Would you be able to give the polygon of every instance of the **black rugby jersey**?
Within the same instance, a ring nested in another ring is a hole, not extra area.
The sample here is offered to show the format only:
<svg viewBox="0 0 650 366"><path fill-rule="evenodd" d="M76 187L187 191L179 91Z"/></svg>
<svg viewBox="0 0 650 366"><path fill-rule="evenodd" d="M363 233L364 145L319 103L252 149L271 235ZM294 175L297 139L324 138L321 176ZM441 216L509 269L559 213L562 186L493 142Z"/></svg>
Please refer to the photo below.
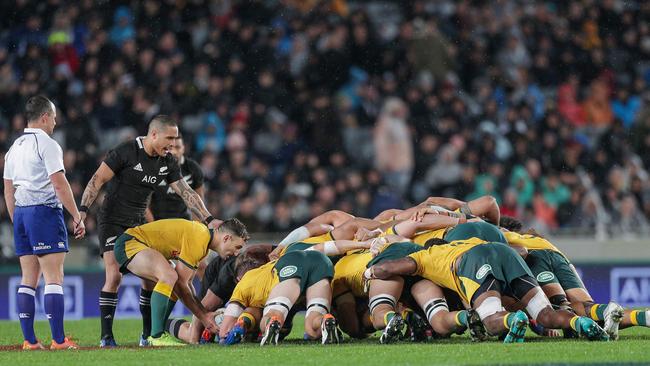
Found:
<svg viewBox="0 0 650 366"><path fill-rule="evenodd" d="M181 179L180 169L177 161L170 153L163 157L151 157L144 151L143 137L138 137L134 140L125 142L119 145L108 153L104 161L115 175L107 185L106 195L100 211L99 222L112 223L132 227L144 223L144 214L151 194L161 181L171 184Z"/></svg>
<svg viewBox="0 0 650 366"><path fill-rule="evenodd" d="M151 199L150 208L155 220L171 218L184 218L190 220L192 217L183 199L163 180L156 187ZM186 157L180 167L181 173L183 178L191 188L195 190L203 185L203 181L204 177L201 168L197 162Z"/></svg>

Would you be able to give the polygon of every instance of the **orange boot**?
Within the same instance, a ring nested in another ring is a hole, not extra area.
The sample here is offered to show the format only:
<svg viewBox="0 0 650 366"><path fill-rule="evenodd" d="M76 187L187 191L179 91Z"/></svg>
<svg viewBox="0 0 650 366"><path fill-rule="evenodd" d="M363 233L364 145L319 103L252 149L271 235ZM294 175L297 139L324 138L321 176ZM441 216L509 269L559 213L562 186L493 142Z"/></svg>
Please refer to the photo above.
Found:
<svg viewBox="0 0 650 366"><path fill-rule="evenodd" d="M38 341L34 344L32 344L28 341L26 339L23 343L22 348L24 350L44 350L45 348L41 343L41 342L37 340Z"/></svg>
<svg viewBox="0 0 650 366"><path fill-rule="evenodd" d="M78 349L79 347L78 345L67 337L63 339L65 341L59 344L54 340L53 339L50 348L52 350L57 350L74 349Z"/></svg>

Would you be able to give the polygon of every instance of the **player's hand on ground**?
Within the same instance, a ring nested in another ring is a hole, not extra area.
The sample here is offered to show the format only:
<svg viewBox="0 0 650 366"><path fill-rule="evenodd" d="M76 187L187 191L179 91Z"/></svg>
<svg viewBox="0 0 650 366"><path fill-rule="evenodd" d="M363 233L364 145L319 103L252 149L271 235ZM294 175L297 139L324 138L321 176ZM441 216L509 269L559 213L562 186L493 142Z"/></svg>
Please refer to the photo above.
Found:
<svg viewBox="0 0 650 366"><path fill-rule="evenodd" d="M76 239L80 239L84 237L86 232L84 223L83 218L78 221L73 221L73 230L74 236Z"/></svg>
<svg viewBox="0 0 650 366"><path fill-rule="evenodd" d="M269 253L268 257L270 261L272 261L278 259L283 249L283 247L278 246Z"/></svg>

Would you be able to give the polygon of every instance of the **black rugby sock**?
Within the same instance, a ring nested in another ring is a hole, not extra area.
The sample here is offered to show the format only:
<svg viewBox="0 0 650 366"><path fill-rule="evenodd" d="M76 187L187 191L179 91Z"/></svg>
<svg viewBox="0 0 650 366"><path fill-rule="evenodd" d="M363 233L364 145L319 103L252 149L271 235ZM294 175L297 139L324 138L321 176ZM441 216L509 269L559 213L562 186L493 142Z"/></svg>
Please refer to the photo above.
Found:
<svg viewBox="0 0 650 366"><path fill-rule="evenodd" d="M107 292L101 291L99 299L101 322L101 338L109 337L113 338L112 327L118 300L118 293Z"/></svg>
<svg viewBox="0 0 650 366"><path fill-rule="evenodd" d="M142 334L145 340L151 335L151 307L150 303L152 294L152 291L144 290L146 289L141 289L139 302L139 306L142 317L143 324L142 329Z"/></svg>

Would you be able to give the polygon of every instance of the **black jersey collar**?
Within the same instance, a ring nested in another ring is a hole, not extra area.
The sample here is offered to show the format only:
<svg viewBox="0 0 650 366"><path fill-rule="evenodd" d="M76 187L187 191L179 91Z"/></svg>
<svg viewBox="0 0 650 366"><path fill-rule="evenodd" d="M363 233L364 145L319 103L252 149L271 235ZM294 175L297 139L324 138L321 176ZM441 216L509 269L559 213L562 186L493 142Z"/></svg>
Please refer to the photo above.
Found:
<svg viewBox="0 0 650 366"><path fill-rule="evenodd" d="M136 137L136 141L139 148L140 149L144 149L144 147L143 140L141 140L145 137L141 136L137 136L139 137Z"/></svg>

